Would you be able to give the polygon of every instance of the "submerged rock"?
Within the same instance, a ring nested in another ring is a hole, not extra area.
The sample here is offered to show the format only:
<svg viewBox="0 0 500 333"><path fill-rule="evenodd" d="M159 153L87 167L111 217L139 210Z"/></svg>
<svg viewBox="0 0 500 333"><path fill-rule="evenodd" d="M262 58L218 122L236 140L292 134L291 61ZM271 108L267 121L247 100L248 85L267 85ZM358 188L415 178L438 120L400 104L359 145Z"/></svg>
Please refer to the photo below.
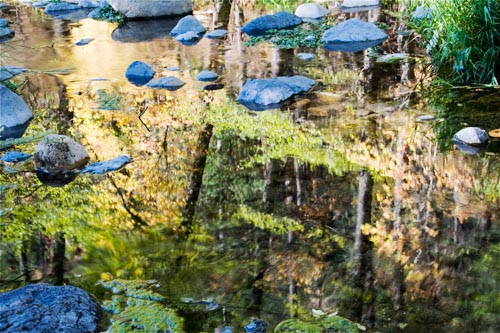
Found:
<svg viewBox="0 0 500 333"><path fill-rule="evenodd" d="M0 159L0 160L9 163L15 163L24 161L28 159L33 155L21 152L12 151L5 153Z"/></svg>
<svg viewBox="0 0 500 333"><path fill-rule="evenodd" d="M0 332L26 332L49 333L57 332L88 333L101 331L99 325L102 315L102 310L96 301L86 292L79 288L71 286L53 286L46 284L32 284L15 290L0 294Z"/></svg>
<svg viewBox="0 0 500 333"><path fill-rule="evenodd" d="M192 32L198 35L204 34L206 30L205 28L194 16L190 15L188 15L179 20L176 25L172 30L170 33L171 36L175 36L184 34L190 32Z"/></svg>
<svg viewBox="0 0 500 333"><path fill-rule="evenodd" d="M215 83L213 84L209 84L203 87L204 90L209 91L219 90L224 88L224 85L220 83Z"/></svg>
<svg viewBox="0 0 500 333"><path fill-rule="evenodd" d="M206 38L213 39L224 38L228 32L227 30L223 29L216 29L218 30L213 30L209 32L205 35Z"/></svg>
<svg viewBox="0 0 500 333"><path fill-rule="evenodd" d="M130 157L123 155L114 158L106 161L93 163L94 164L89 165L82 170L81 173L100 174L104 174L113 171L119 170L127 164L131 162Z"/></svg>
<svg viewBox="0 0 500 333"><path fill-rule="evenodd" d="M71 3L65 2L53 2L48 4L45 8L45 12L47 13L61 11L72 11L82 9L79 5Z"/></svg>
<svg viewBox="0 0 500 333"><path fill-rule="evenodd" d="M188 32L175 36L175 40L180 42L185 45L189 46L194 45L199 41L201 37L196 33L193 31L188 31Z"/></svg>
<svg viewBox="0 0 500 333"><path fill-rule="evenodd" d="M322 39L323 45L325 49L333 51L357 52L381 43L387 39L385 32L372 23L367 22L354 18L340 23L329 29L323 34Z"/></svg>
<svg viewBox="0 0 500 333"><path fill-rule="evenodd" d="M263 35L267 31L273 29L289 29L301 24L303 22L302 19L295 15L284 11L280 11L272 15L267 15L261 16L251 21L240 30L250 36L259 36Z"/></svg>
<svg viewBox="0 0 500 333"><path fill-rule="evenodd" d="M128 18L147 18L184 15L192 12L192 4L191 0L108 0L109 5L115 10Z"/></svg>
<svg viewBox="0 0 500 333"><path fill-rule="evenodd" d="M141 61L135 61L130 64L126 71L125 76L131 83L141 86L149 82L154 76L155 72L150 65L145 63Z"/></svg>
<svg viewBox="0 0 500 333"><path fill-rule="evenodd" d="M323 17L330 13L329 12L329 11L323 7L318 4L314 3L305 3L298 6L295 11L295 15L298 17L305 19L318 19Z"/></svg>
<svg viewBox="0 0 500 333"><path fill-rule="evenodd" d="M18 129L23 128L21 135L26 128L28 123L33 117L33 113L24 101L16 94L9 89L2 85L0 85L0 139L15 138L20 137L18 133Z"/></svg>
<svg viewBox="0 0 500 333"><path fill-rule="evenodd" d="M35 150L34 158L36 168L49 174L66 173L85 166L89 159L89 155L83 146L67 136L53 134L45 137L39 142Z"/></svg>
<svg viewBox="0 0 500 333"><path fill-rule="evenodd" d="M186 84L181 80L176 77L172 76L168 76L170 77L164 77L153 80L149 82L146 86L150 88L162 89L166 89L172 91L178 90L180 88Z"/></svg>
<svg viewBox="0 0 500 333"><path fill-rule="evenodd" d="M201 72L196 76L197 80L202 81L213 81L217 79L218 77L218 76L215 72L207 70L205 70Z"/></svg>
<svg viewBox="0 0 500 333"><path fill-rule="evenodd" d="M306 92L315 84L315 81L304 76L296 75L297 76L279 77L268 79L256 79L248 80L244 85L238 97L238 102L253 110L259 111L278 107L282 103L291 97L298 94Z"/></svg>
<svg viewBox="0 0 500 333"><path fill-rule="evenodd" d="M480 128L476 127L467 127L462 129L455 134L452 139L454 143L461 143L466 144L470 146L480 147L485 145L488 143L489 137L486 131Z"/></svg>

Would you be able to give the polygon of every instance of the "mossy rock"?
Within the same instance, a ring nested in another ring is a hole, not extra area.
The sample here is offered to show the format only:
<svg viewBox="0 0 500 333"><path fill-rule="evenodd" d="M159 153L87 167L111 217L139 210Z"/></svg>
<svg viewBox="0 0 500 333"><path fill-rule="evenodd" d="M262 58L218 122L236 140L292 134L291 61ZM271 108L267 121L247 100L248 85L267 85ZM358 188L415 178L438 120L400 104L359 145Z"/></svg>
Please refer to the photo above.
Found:
<svg viewBox="0 0 500 333"><path fill-rule="evenodd" d="M320 325L312 323L306 322L296 319L289 319L279 323L275 328L273 332L278 333L322 333L322 329Z"/></svg>

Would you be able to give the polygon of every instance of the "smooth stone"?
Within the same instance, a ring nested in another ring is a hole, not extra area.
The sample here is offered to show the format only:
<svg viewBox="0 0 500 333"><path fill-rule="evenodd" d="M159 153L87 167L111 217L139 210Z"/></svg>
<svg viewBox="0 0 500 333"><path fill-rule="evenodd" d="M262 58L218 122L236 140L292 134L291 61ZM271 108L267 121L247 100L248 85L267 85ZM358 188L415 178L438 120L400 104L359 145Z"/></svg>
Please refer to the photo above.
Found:
<svg viewBox="0 0 500 333"><path fill-rule="evenodd" d="M330 13L328 10L318 4L314 3L305 3L298 6L295 11L295 15L301 18L316 19L321 18L325 16Z"/></svg>
<svg viewBox="0 0 500 333"><path fill-rule="evenodd" d="M9 129L14 129L20 127L24 127L33 117L33 113L23 99L6 87L0 84L0 138L3 139L16 136L17 135L11 136L8 133Z"/></svg>
<svg viewBox="0 0 500 333"><path fill-rule="evenodd" d="M455 144L455 146L462 152L468 155L475 155L479 153L484 150L486 146L475 146L469 145L465 143L458 141L453 143Z"/></svg>
<svg viewBox="0 0 500 333"><path fill-rule="evenodd" d="M303 22L302 19L295 15L284 11L280 11L272 15L267 15L261 16L251 21L240 30L250 36L259 36L263 35L267 31L273 29L289 29L301 24Z"/></svg>
<svg viewBox="0 0 500 333"><path fill-rule="evenodd" d="M78 5L82 8L96 8L101 7L101 1L99 0L82 0L78 2Z"/></svg>
<svg viewBox="0 0 500 333"><path fill-rule="evenodd" d="M31 154L24 153L22 152L11 151L6 153L0 158L0 160L1 160L8 163L15 163L27 160L28 159L33 155Z"/></svg>
<svg viewBox="0 0 500 333"><path fill-rule="evenodd" d="M21 288L0 294L0 332L26 332L49 333L56 332L89 333L101 331L100 323L103 316L102 309L93 297L82 289L72 286L52 286L44 283L27 285Z"/></svg>
<svg viewBox="0 0 500 333"><path fill-rule="evenodd" d="M386 54L381 56L376 59L376 62L381 63L390 63L397 62L408 58L407 54L401 53L393 53L391 54Z"/></svg>
<svg viewBox="0 0 500 333"><path fill-rule="evenodd" d="M84 167L89 160L89 156L85 148L71 138L63 135L52 134L45 137L39 142L35 150L34 158L35 160L35 165L37 169L50 174L70 172L75 169Z"/></svg>
<svg viewBox="0 0 500 333"><path fill-rule="evenodd" d="M181 69L180 67L176 66L168 66L166 69L170 71L180 71Z"/></svg>
<svg viewBox="0 0 500 333"><path fill-rule="evenodd" d="M489 137L486 131L480 128L476 127L467 127L462 129L455 134L452 139L454 143L463 143L467 145L474 146L482 146L487 144Z"/></svg>
<svg viewBox="0 0 500 333"><path fill-rule="evenodd" d="M93 38L85 38L83 39L82 39L75 43L75 45L80 46L86 45L95 39Z"/></svg>
<svg viewBox="0 0 500 333"><path fill-rule="evenodd" d="M82 9L79 5L71 3L63 2L58 2L56 3L49 3L45 8L45 12L47 13L59 11L72 11Z"/></svg>
<svg viewBox="0 0 500 333"><path fill-rule="evenodd" d="M84 168L81 172L82 174L86 173L95 174L104 174L113 171L119 170L127 164L131 162L130 156L122 155L115 158L106 161L93 163Z"/></svg>
<svg viewBox="0 0 500 333"><path fill-rule="evenodd" d="M154 76L155 72L150 65L145 63L141 61L133 61L129 66L126 71L125 76L131 83L141 86L149 82Z"/></svg>
<svg viewBox="0 0 500 333"><path fill-rule="evenodd" d="M199 35L205 33L206 30L205 27L193 16L191 14L180 19L170 33L171 36L175 36L187 33L188 32L194 32L194 33Z"/></svg>
<svg viewBox="0 0 500 333"><path fill-rule="evenodd" d="M311 53L298 53L297 56L299 59L306 61L309 61L313 59L314 59L315 55Z"/></svg>
<svg viewBox="0 0 500 333"><path fill-rule="evenodd" d="M379 44L386 40L387 36L385 32L372 23L367 22L354 18L340 23L329 29L323 34L322 39L324 48L328 50L334 51L357 52Z"/></svg>
<svg viewBox="0 0 500 333"><path fill-rule="evenodd" d="M115 10L128 18L148 18L185 15L192 12L192 4L191 0L107 0L110 6Z"/></svg>
<svg viewBox="0 0 500 333"><path fill-rule="evenodd" d="M176 35L174 39L177 41L182 42L187 42L196 41L200 39L200 35L199 35L193 31L189 31L187 32L182 34Z"/></svg>
<svg viewBox="0 0 500 333"><path fill-rule="evenodd" d="M224 84L219 83L215 83L213 84L209 84L203 87L204 90L209 91L219 90L224 88Z"/></svg>
<svg viewBox="0 0 500 333"><path fill-rule="evenodd" d="M163 77L153 80L146 84L147 87L151 88L162 89L166 89L172 91L178 90L180 88L186 84L181 80L176 77L172 76L168 76L170 77Z"/></svg>
<svg viewBox="0 0 500 333"><path fill-rule="evenodd" d="M202 81L213 81L217 79L218 77L218 76L215 72L207 70L203 70L205 71L200 72L196 77L197 80Z"/></svg>
<svg viewBox="0 0 500 333"><path fill-rule="evenodd" d="M209 32L205 35L205 37L211 39L215 39L224 38L228 32L227 30L223 29L216 29L218 30L213 30Z"/></svg>
<svg viewBox="0 0 500 333"><path fill-rule="evenodd" d="M277 107L291 97L298 94L307 92L315 83L315 81L303 76L297 75L295 76L279 77L267 79L252 79L247 81L243 86L238 97L238 102L253 110L260 111Z"/></svg>

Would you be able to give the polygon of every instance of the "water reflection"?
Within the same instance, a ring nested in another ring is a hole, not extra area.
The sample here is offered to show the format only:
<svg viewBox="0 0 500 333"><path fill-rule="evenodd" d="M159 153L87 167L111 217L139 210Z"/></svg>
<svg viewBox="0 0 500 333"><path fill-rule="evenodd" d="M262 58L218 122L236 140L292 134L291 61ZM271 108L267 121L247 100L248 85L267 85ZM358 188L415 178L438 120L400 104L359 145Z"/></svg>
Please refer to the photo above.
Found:
<svg viewBox="0 0 500 333"><path fill-rule="evenodd" d="M80 176L63 188L43 187L32 172L9 174L0 170L1 230L0 289L12 288L20 281L55 280L82 286L103 298L107 297L94 284L106 272L117 278L157 279L170 304L177 304L183 296L202 300L210 296L227 311L224 323L220 313L208 313L196 308L182 309L184 317L200 319L187 322L187 332L211 331L225 323L241 324L251 317L262 318L272 326L282 319L309 313L312 307L339 313L380 331L443 332L493 331L498 325L494 301L498 293L499 193L498 150L488 148L489 153L471 157L456 150L440 149L463 117L473 102L451 98L450 111L436 114L446 121L414 122L418 115L436 113L417 92L419 85L427 79L418 64L407 60L396 64L378 64L368 51L351 54L314 49L316 58L307 64L294 56L301 50L275 50L266 45L246 48L237 27L260 14L239 1L211 3L226 9L216 14L197 13L206 26L226 26L230 32L224 41L203 39L195 46L187 47L167 37L127 44L111 38L116 25L88 20L77 22L54 21L28 8L21 9L18 23L24 28L8 53L13 62L36 71L74 67L70 73L29 77L31 87L20 90L37 114L26 136L45 129L75 137L86 147L94 162L125 154L135 162L116 173L99 176ZM233 102L247 78L263 78L294 74L306 75L321 83L318 89L280 110L254 114ZM159 76L168 76L167 66L179 66L178 77L187 84L176 92L139 88L125 80L125 68L136 59L152 64ZM223 90L203 91L204 83L196 81L196 74L208 68L219 74ZM381 50L415 54L408 38L393 33ZM122 107L116 110L98 110L98 90L119 94ZM378 11L339 15L378 18L392 26L395 20ZM398 106L391 112L365 112L375 103ZM89 36L96 40L80 48L73 43ZM485 120L478 116L475 120L492 127L497 118ZM489 95L490 107L496 110L498 102ZM326 113L319 113L317 107L330 107ZM405 29L398 21L394 29Z"/></svg>

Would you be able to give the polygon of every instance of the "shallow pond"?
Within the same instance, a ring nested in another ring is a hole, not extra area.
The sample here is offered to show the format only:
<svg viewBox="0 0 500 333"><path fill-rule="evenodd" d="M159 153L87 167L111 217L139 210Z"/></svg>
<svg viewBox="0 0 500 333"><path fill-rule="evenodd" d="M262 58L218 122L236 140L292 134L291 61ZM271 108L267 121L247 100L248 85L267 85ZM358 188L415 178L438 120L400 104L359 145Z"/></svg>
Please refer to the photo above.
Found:
<svg viewBox="0 0 500 333"><path fill-rule="evenodd" d="M32 160L15 164L3 163L0 173L0 290L13 289L24 281L66 283L82 287L104 300L111 296L95 282L112 278L158 280L158 292L185 318L186 332L210 332L228 325L240 333L251 318L261 318L272 327L288 317L313 320L312 309L339 314L365 326L369 332L496 332L500 324L500 228L500 143L492 139L486 150L471 156L453 147L450 137L463 126L481 126L487 131L500 127L500 95L495 89L473 88L451 91L428 91L430 76L406 24L397 17L406 9L403 4L352 13L339 12L335 1L329 5L337 20L353 17L382 22L390 39L379 47L356 53L329 52L323 49L278 49L264 43L249 47L239 27L267 11L244 1L211 1L193 13L210 30L224 27L230 33L222 40L201 39L195 46L184 46L168 35L178 19L129 22L123 25L87 19L72 20L51 18L42 11L25 5L3 8L2 15L10 20L17 35L11 41L0 44L0 64L30 69L10 82L33 109L35 117L23 136L27 138L50 132L69 135L85 146L93 162L125 154L134 161L119 171L102 175L81 175L62 188L43 185L35 174ZM317 81L312 91L274 110L253 113L235 101L246 79L301 74ZM187 84L175 92L134 86L124 76L126 68L136 59L151 64L159 77L174 75ZM207 83L195 80L202 70L216 71L222 90L203 90ZM392 63L377 61L378 56L388 53L404 53L410 56ZM5 149L33 153L37 141ZM312 52L315 58L309 62L296 57L299 52ZM211 299L208 306L185 301ZM94 38L85 46L74 45L83 38Z"/></svg>

